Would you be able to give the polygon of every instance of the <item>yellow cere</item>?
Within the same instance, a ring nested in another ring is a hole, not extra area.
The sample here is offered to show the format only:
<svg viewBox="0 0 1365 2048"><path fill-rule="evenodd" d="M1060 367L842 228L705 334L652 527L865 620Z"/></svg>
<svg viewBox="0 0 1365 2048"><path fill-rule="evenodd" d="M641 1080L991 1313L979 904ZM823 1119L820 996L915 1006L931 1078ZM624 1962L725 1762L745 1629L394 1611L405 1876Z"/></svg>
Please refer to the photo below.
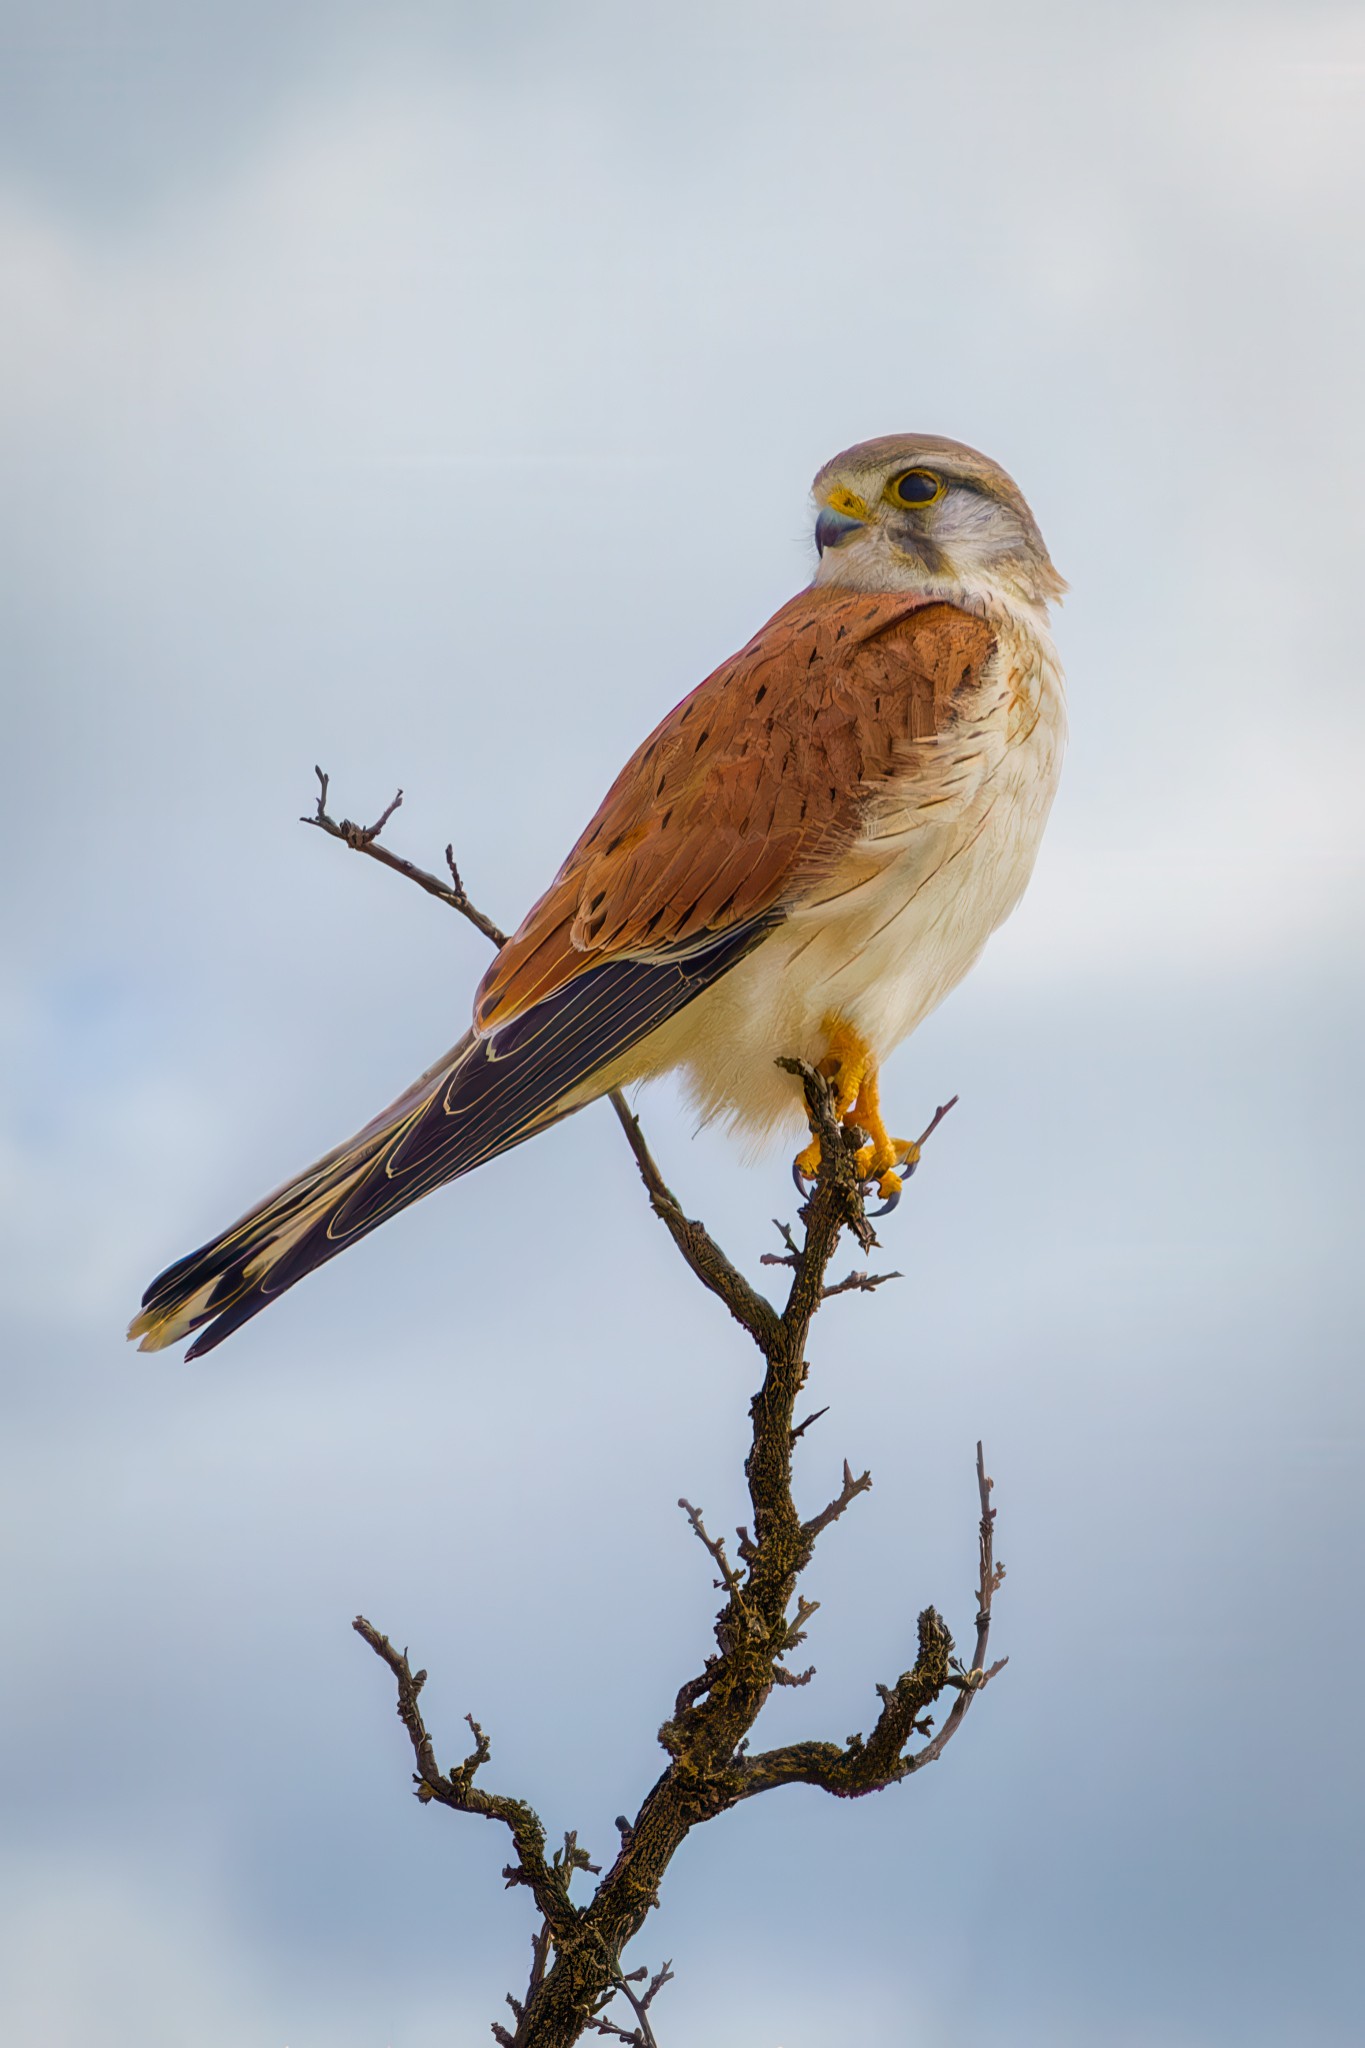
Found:
<svg viewBox="0 0 1365 2048"><path fill-rule="evenodd" d="M871 516L870 509L865 501L855 493L843 487L836 487L828 493L826 502L830 509L847 517L866 522Z"/></svg>

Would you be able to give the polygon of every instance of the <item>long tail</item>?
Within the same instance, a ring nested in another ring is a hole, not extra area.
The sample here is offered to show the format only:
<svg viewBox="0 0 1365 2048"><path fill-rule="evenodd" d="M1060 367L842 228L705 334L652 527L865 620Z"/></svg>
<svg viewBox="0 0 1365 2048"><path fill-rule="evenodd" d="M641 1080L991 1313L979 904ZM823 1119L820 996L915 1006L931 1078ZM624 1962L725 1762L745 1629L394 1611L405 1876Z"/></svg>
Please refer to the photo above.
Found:
<svg viewBox="0 0 1365 2048"><path fill-rule="evenodd" d="M186 1354L195 1358L216 1346L285 1289L436 1184L428 1172L395 1181L404 1148L438 1104L443 1106L471 1067L482 1065L471 1033L355 1135L251 1208L221 1235L171 1265L150 1284L128 1332L146 1352L172 1345L207 1323L213 1324ZM466 1129L471 1156L436 1178L450 1178L518 1139L509 1133L485 1151L477 1145L477 1132Z"/></svg>
<svg viewBox="0 0 1365 2048"><path fill-rule="evenodd" d="M421 1196L524 1141L605 1091L622 1058L753 948L765 926L756 922L656 959L627 959L588 969L567 986L479 1038L468 1035L360 1132L247 1212L225 1233L169 1267L153 1281L128 1332L146 1350L161 1349L202 1328L186 1357L204 1355L300 1279Z"/></svg>

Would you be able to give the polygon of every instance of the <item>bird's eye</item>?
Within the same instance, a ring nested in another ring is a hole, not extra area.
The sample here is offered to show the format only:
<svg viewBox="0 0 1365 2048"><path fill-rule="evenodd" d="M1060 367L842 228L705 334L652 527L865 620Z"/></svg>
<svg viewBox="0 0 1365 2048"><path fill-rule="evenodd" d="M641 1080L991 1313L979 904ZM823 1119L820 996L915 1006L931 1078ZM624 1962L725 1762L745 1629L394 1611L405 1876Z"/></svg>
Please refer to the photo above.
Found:
<svg viewBox="0 0 1365 2048"><path fill-rule="evenodd" d="M886 495L892 502L906 506L923 507L934 503L943 496L945 487L941 478L932 472L922 469L911 469L892 479L887 487Z"/></svg>

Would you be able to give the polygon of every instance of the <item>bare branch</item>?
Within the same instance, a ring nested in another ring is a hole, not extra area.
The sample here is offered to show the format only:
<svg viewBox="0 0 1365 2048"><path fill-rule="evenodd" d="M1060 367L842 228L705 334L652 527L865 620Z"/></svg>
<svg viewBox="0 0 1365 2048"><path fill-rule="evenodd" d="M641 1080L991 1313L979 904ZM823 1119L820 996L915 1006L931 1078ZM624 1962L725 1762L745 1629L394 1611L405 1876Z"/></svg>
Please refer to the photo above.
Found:
<svg viewBox="0 0 1365 2048"><path fill-rule="evenodd" d="M469 901L447 848L447 858L452 871L453 887L378 843L383 829L404 800L401 788L372 826L359 826L349 819L333 820L326 808L330 777L319 767L314 768L320 785L315 811L304 815L301 820L400 874L468 919L498 948L506 943L506 935Z"/></svg>
<svg viewBox="0 0 1365 2048"><path fill-rule="evenodd" d="M463 915L498 949L507 943L507 935L471 902L468 896L453 854L453 844L448 842L445 851L445 858L451 878L451 887L446 900Z"/></svg>
<svg viewBox="0 0 1365 2048"><path fill-rule="evenodd" d="M648 2010L659 1990L675 1977L670 1962L666 1960L650 1980L642 1996L636 1996L632 1986L649 1975L646 1967L627 1974L619 1974L611 1988L609 1996L624 1995L633 2009L638 2023L636 2028L625 2030L609 2019L595 2016L591 2023L598 2032L630 2044L632 2048L659 2048L648 2017Z"/></svg>
<svg viewBox="0 0 1365 2048"><path fill-rule="evenodd" d="M821 1532L844 1513L854 1499L872 1487L871 1473L865 1470L856 1480L846 1459L843 1465L843 1482L839 1495L818 1514L803 1524L803 1529L811 1544Z"/></svg>
<svg viewBox="0 0 1365 2048"><path fill-rule="evenodd" d="M916 1142L917 1146L921 1150L959 1100L959 1096L955 1094L946 1103L937 1107L929 1123Z"/></svg>
<svg viewBox="0 0 1365 2048"><path fill-rule="evenodd" d="M767 1266L783 1266L793 1268L799 1263L800 1250L789 1226L775 1217L772 1221L786 1248L783 1254L765 1253L760 1256L760 1263Z"/></svg>
<svg viewBox="0 0 1365 2048"><path fill-rule="evenodd" d="M621 1978L621 1988L635 2012L640 2025L639 2048L659 2048L648 2017L649 2008L660 1990L675 1977L670 1961L665 1961L650 1979L643 1995L637 1998L631 1986L632 1978L643 1977L647 1973L643 1970Z"/></svg>
<svg viewBox="0 0 1365 2048"><path fill-rule="evenodd" d="M898 1271L881 1274L869 1274L864 1271L853 1271L842 1282L823 1288L821 1299L825 1301L850 1291L872 1292L882 1285L905 1276Z"/></svg>
<svg viewBox="0 0 1365 2048"><path fill-rule="evenodd" d="M406 1650L401 1652L363 1616L356 1616L352 1627L391 1670L398 1687L397 1712L407 1731L417 1765L417 1796L425 1802L437 1801L456 1810L499 1821L510 1830L519 1861L503 1873L508 1883L528 1886L556 1941L569 1934L577 1918L577 1910L569 1903L567 1881L573 1870L546 1863L544 1830L533 1808L511 1797L485 1792L475 1784L475 1774L491 1753L487 1738L472 1717L466 1717L476 1742L473 1752L444 1776L436 1765L432 1742L420 1711L419 1696L426 1677L425 1670L413 1675Z"/></svg>
<svg viewBox="0 0 1365 2048"><path fill-rule="evenodd" d="M797 1674L782 1666L775 1666L774 1671L775 1681L780 1685L790 1687L802 1687L809 1683L816 1674L816 1667L812 1665Z"/></svg>
<svg viewBox="0 0 1365 2048"><path fill-rule="evenodd" d="M740 1273L700 1223L687 1218L651 1155L638 1121L618 1090L609 1095L652 1205L690 1269L753 1339L764 1359L763 1378L751 1404L752 1439L745 1467L751 1514L738 1528L736 1561L685 1497L678 1502L716 1568L723 1602L715 1623L716 1650L678 1689L671 1718L658 1730L668 1761L634 1817L617 1816L618 1849L603 1872L569 1831L551 1856L539 1818L525 1802L481 1789L476 1780L491 1754L488 1739L470 1716L473 1748L460 1764L442 1773L419 1705L425 1675L361 1616L354 1626L390 1669L415 1763L418 1798L502 1822L511 1834L516 1858L503 1870L508 1885L529 1888L540 1915L526 1996L507 1999L517 2027L492 2027L501 2048L562 2048L589 2030L639 2048L657 2048L647 2013L672 1970L666 1963L641 1993L645 1970L624 1971L620 1959L654 1907L670 1860L692 1827L763 1791L788 1783L807 1782L840 1797L857 1797L899 1781L940 1755L974 1697L1001 1667L985 1667L992 1597L1004 1573L994 1562L989 1484L977 1446L981 1508L977 1638L970 1668L957 1659L947 1626L933 1606L919 1613L916 1661L891 1685L877 1686L880 1708L871 1732L839 1744L814 1740L750 1754L750 1732L774 1688L802 1688L815 1673L790 1663L819 1604L796 1591L817 1539L872 1483L844 1462L841 1490L823 1509L803 1522L793 1500L794 1447L827 1408L793 1419L809 1370L805 1349L813 1319L823 1302L843 1293L870 1292L900 1274L854 1270L835 1284L827 1276L845 1230L866 1254L877 1245L856 1166L862 1134L841 1123L829 1083L808 1063L784 1057L777 1063L800 1082L822 1163L800 1211L801 1234L775 1220L783 1250L761 1260L790 1271L787 1299L780 1312ZM469 901L450 845L445 849L449 883L389 853L378 841L401 801L401 792L368 828L327 815L328 779L318 770L320 792L312 825L397 871L463 915L498 946L505 935ZM587 1906L574 1905L569 1888L580 1872L599 1880ZM946 1691L953 1699L943 1729L935 1736L929 1710ZM630 2003L635 2025L621 2025L607 2011L618 1995ZM919 1142L922 1147L957 1099L939 1107Z"/></svg>
<svg viewBox="0 0 1365 2048"><path fill-rule="evenodd" d="M418 1796L429 1799L437 1796L444 1783L436 1764L432 1745L418 1703L419 1696L428 1674L423 1670L413 1675L406 1650L400 1652L362 1616L356 1616L352 1626L388 1666L397 1681L398 1695L397 1712L409 1735L417 1765Z"/></svg>
<svg viewBox="0 0 1365 2048"><path fill-rule="evenodd" d="M672 1191L668 1188L644 1138L640 1123L617 1089L608 1098L630 1146L653 1209L668 1230L684 1260L703 1285L721 1301L762 1350L773 1341L779 1328L779 1318L771 1303L740 1273L699 1221L688 1219Z"/></svg>
<svg viewBox="0 0 1365 2048"><path fill-rule="evenodd" d="M857 1797L888 1787L918 1768L918 1758L902 1754L914 1734L926 1732L925 1712L948 1683L952 1639L936 1610L928 1607L918 1618L919 1651L914 1666L891 1687L877 1687L883 1707L870 1736L852 1735L844 1746L826 1742L799 1742L747 1759L745 1797L781 1784L808 1783L839 1797Z"/></svg>
<svg viewBox="0 0 1365 2048"><path fill-rule="evenodd" d="M739 1581L727 1558L723 1538L712 1539L706 1530L699 1510L684 1498L679 1498L677 1505L684 1511L695 1534L716 1564L722 1576L715 1583L718 1588L723 1588L733 1595L739 1594Z"/></svg>
<svg viewBox="0 0 1365 2048"><path fill-rule="evenodd" d="M993 1595L1003 1581L1006 1568L994 1562L993 1529L996 1512L989 1501L995 1483L985 1472L982 1443L977 1441L976 1468L981 1515L979 1526L979 1569L977 1629L972 1665L956 1679L957 1696L942 1729L915 1759L916 1768L936 1760L961 1725L973 1699L1002 1670L1009 1659L1000 1659L987 1668L985 1662L990 1633Z"/></svg>
<svg viewBox="0 0 1365 2048"><path fill-rule="evenodd" d="M800 1424L793 1427L791 1434L794 1444L816 1422L829 1412L829 1407L826 1405L807 1416Z"/></svg>

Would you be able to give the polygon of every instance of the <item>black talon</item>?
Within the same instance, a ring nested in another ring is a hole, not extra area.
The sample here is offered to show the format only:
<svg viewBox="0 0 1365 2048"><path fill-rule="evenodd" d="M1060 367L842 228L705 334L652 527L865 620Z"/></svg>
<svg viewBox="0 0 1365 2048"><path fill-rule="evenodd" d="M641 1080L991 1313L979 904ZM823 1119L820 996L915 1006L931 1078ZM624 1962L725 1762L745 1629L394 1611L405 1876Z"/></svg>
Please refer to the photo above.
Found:
<svg viewBox="0 0 1365 2048"><path fill-rule="evenodd" d="M879 1208L869 1213L874 1217L882 1217L894 1211L899 1204L904 1190L903 1184L917 1169L919 1162L918 1159L898 1164L895 1170L902 1176L902 1186ZM874 1182L863 1183L863 1192L865 1196L873 1192L878 1184Z"/></svg>
<svg viewBox="0 0 1365 2048"><path fill-rule="evenodd" d="M795 1186L798 1192L804 1200L808 1195L810 1190L815 1184L814 1178L805 1176L797 1160L792 1161L792 1175Z"/></svg>

